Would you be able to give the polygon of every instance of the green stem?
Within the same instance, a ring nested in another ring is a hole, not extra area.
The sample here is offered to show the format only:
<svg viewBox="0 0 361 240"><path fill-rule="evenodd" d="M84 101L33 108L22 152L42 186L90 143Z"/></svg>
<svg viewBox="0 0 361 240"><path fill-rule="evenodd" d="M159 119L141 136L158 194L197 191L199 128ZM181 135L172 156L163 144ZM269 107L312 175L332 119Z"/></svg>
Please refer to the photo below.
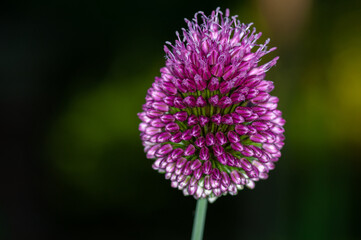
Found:
<svg viewBox="0 0 361 240"><path fill-rule="evenodd" d="M194 220L191 240L202 240L206 214L207 208L207 199L201 198L197 201L197 202L195 215Z"/></svg>

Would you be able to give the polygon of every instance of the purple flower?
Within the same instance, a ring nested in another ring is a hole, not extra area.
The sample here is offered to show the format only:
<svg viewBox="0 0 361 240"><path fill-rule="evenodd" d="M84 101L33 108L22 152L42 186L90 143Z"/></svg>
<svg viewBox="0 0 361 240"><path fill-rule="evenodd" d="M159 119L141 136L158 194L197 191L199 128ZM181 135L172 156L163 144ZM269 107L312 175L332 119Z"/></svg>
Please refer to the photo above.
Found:
<svg viewBox="0 0 361 240"><path fill-rule="evenodd" d="M280 151L284 144L284 127L285 121L277 109L278 98L270 95L274 87L273 82L265 80L265 73L276 64L278 57L262 65L258 64L264 55L276 49L268 49L269 38L263 45L255 42L262 36L249 24L240 23L236 16L230 17L228 8L225 15L218 9L208 16L201 12L196 13L193 21L185 20L189 28L182 30L183 37L177 32L178 39L172 44L168 42L164 48L167 60L161 71L161 77L157 77L148 91L143 109L138 115L142 122L139 127L141 137L147 158L154 159L153 169L165 174L165 178L171 180L171 186L183 191L184 195L191 195L197 198L206 198L211 202L221 195L229 194L234 195L245 186L252 189L258 179L266 179L281 155Z"/></svg>

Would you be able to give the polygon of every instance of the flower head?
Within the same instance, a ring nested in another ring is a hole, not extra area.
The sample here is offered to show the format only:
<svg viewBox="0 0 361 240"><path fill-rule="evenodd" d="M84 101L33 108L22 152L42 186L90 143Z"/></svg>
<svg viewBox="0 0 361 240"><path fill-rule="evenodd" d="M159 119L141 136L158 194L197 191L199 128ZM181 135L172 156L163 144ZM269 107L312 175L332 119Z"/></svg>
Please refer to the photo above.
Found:
<svg viewBox="0 0 361 240"><path fill-rule="evenodd" d="M229 194L234 195L245 186L252 189L258 179L267 179L269 171L275 168L275 164L281 155L280 151L284 144L283 126L285 121L281 116L281 111L277 109L278 98L269 94L274 88L273 82L264 80L265 74L276 62L278 57L265 64L259 66L258 63L264 55L276 48L267 49L268 40L263 44L256 43L262 34L250 29L252 24L244 24L237 20L237 16L229 17L229 10L223 15L219 8L208 17L202 12L196 13L192 21L185 19L189 29L182 29L183 36L176 32L178 38L173 45L168 42L164 48L166 55L166 66L160 69L161 77L157 77L148 91L143 109L138 115L142 122L139 127L147 158L154 159L153 168L165 174L165 178L171 180L171 186L183 191L184 195L191 195L197 198L208 198L212 203L218 196Z"/></svg>

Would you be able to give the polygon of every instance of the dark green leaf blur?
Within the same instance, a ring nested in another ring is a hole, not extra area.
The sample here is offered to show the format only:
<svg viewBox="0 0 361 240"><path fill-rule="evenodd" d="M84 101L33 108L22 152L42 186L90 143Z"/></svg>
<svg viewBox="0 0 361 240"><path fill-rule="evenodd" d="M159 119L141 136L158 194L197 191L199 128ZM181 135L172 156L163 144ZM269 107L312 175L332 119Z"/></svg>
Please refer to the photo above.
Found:
<svg viewBox="0 0 361 240"><path fill-rule="evenodd" d="M54 1L34 0L30 1L16 1L0 4L0 87L2 128L0 215L0 239L169 239L173 240L190 239L196 201L190 197L184 197L181 192L170 187L170 182L151 168L152 161L146 159L139 136L137 112L140 112L146 92L164 64L163 44L176 38L175 32L186 26L183 18L192 18L195 12L201 10L208 15L219 5L223 11L227 8L243 22L253 22L258 31L264 32L260 42L270 37L270 46L277 46L277 50L265 57L264 62L278 55L281 59L267 74L267 80L275 81L275 89L272 93L280 98L279 106L286 121L286 139L281 158L267 180L258 182L255 189L240 191L236 197L222 197L208 207L204 239L283 240L325 239L348 240L361 239L360 231L361 135L361 2L357 0L341 1L302 0L194 1Z"/></svg>

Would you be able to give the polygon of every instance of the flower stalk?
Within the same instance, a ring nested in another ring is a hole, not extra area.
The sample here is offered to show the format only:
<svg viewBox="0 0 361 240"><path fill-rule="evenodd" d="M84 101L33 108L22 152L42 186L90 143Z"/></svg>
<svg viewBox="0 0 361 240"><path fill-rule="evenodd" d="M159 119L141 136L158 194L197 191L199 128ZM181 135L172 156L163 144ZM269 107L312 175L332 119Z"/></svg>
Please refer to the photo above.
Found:
<svg viewBox="0 0 361 240"><path fill-rule="evenodd" d="M201 198L197 200L195 215L193 225L192 236L191 240L202 240L203 238L203 234L206 216L207 206L207 199L205 199Z"/></svg>

